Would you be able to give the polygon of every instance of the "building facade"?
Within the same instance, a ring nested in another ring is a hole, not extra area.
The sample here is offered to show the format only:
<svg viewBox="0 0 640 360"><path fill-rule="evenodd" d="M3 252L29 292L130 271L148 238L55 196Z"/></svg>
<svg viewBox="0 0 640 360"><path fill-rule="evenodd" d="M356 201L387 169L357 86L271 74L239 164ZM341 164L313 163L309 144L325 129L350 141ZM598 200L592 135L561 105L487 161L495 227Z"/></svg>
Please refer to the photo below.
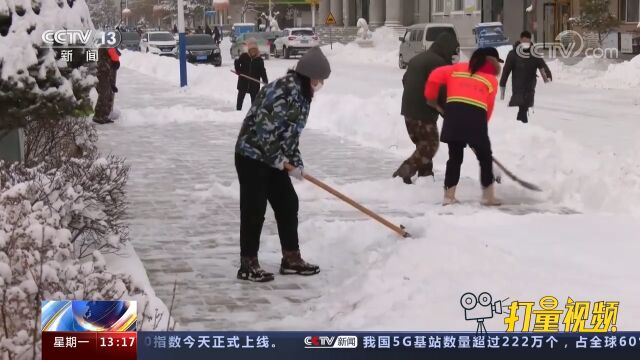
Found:
<svg viewBox="0 0 640 360"><path fill-rule="evenodd" d="M532 32L536 42L555 43L557 35L567 30L575 30L571 20L581 15L580 0L546 0L542 1L530 0L483 0L482 7L482 21L502 21L505 27L505 33L514 41L518 39L520 31L527 30ZM640 0L612 0L610 4L610 12L621 21L620 26L610 33L603 45L607 47L621 47L621 38L625 36L634 38L636 42L640 41L640 31L638 23L640 19Z"/></svg>
<svg viewBox="0 0 640 360"><path fill-rule="evenodd" d="M441 23L449 23L455 26L461 47L473 47L475 44L475 38L472 31L475 26L482 21L482 0L432 0L431 7L431 21Z"/></svg>

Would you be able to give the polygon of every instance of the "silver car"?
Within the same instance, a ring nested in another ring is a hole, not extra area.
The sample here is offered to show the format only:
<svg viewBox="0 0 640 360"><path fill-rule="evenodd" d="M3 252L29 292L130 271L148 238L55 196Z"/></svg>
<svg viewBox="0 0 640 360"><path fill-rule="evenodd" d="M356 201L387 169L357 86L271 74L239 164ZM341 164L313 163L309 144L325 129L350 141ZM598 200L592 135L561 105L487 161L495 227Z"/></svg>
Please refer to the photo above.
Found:
<svg viewBox="0 0 640 360"><path fill-rule="evenodd" d="M408 27L404 35L398 39L401 41L399 52L399 67L402 69L406 69L407 65L412 58L422 52L428 50L440 34L449 32L458 40L453 24L437 23L425 23L423 24L416 24Z"/></svg>

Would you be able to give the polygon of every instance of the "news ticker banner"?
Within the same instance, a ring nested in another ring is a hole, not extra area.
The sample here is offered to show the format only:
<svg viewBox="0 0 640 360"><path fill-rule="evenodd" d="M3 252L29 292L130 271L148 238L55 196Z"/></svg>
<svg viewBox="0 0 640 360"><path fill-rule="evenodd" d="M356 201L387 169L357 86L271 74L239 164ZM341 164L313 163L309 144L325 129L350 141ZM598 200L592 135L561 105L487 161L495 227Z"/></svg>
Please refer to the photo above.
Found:
<svg viewBox="0 0 640 360"><path fill-rule="evenodd" d="M336 359L388 359L390 355L398 359L423 358L427 355L471 354L478 355L517 355L530 354L536 356L561 355L566 356L592 354L615 354L616 359L628 354L637 359L640 354L640 332L626 332L594 334L590 333L496 333L477 334L473 333L373 332L123 332L116 333L97 332L43 332L43 360L107 359L174 360L246 359L279 360L291 358Z"/></svg>
<svg viewBox="0 0 640 360"><path fill-rule="evenodd" d="M218 332L151 332L137 331L137 307L134 301L74 301L46 301L42 303L42 343L44 360L59 360L90 359L155 360L183 358L188 359L252 359L259 356L261 360L290 358L294 356L319 359L387 359L391 354L396 358L420 358L428 354L513 354L558 355L615 352L618 357L623 354L640 355L640 332L595 331L605 327L597 326L576 332L562 332L555 326L556 331L526 332L504 332L486 332L483 321L478 323L477 332L440 333L430 332Z"/></svg>

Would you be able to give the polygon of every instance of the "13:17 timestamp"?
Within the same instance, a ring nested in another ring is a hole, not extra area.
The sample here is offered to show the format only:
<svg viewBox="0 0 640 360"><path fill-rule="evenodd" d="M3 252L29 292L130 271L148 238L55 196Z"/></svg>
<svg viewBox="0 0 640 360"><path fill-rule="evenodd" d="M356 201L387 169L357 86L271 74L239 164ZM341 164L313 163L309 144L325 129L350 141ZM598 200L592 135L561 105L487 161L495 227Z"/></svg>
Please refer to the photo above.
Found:
<svg viewBox="0 0 640 360"><path fill-rule="evenodd" d="M100 337L98 343L99 347L135 347L136 337L134 336L130 336L128 337Z"/></svg>

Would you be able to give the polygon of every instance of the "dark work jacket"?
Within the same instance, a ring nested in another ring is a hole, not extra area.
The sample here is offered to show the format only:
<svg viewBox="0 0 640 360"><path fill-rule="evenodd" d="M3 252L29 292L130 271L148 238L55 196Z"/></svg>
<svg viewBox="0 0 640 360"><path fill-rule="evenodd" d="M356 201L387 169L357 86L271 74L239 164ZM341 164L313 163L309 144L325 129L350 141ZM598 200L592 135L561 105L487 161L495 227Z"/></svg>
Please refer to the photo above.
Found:
<svg viewBox="0 0 640 360"><path fill-rule="evenodd" d="M537 70L542 69L551 81L552 76L551 72L544 59L536 56L522 57L515 50L521 42L516 42L513 50L510 51L504 65L500 82L500 87L505 87L509 77L512 73L512 96L508 106L516 106L533 107L534 104L535 90L537 83Z"/></svg>
<svg viewBox="0 0 640 360"><path fill-rule="evenodd" d="M401 114L406 117L416 119L433 121L437 121L439 115L437 111L428 105L424 96L425 85L429 76L433 70L441 66L450 65L459 45L455 37L448 34L441 34L428 50L417 55L411 59L403 78L404 93L403 91ZM442 101L446 96L446 90L442 88Z"/></svg>
<svg viewBox="0 0 640 360"><path fill-rule="evenodd" d="M267 74L262 57L252 58L246 53L243 53L239 58L235 60L235 69L238 74L243 74L254 78L258 80L262 80L263 82L268 83ZM260 84L254 81L241 76L238 76L237 90L252 93L252 92L257 93L260 88Z"/></svg>

